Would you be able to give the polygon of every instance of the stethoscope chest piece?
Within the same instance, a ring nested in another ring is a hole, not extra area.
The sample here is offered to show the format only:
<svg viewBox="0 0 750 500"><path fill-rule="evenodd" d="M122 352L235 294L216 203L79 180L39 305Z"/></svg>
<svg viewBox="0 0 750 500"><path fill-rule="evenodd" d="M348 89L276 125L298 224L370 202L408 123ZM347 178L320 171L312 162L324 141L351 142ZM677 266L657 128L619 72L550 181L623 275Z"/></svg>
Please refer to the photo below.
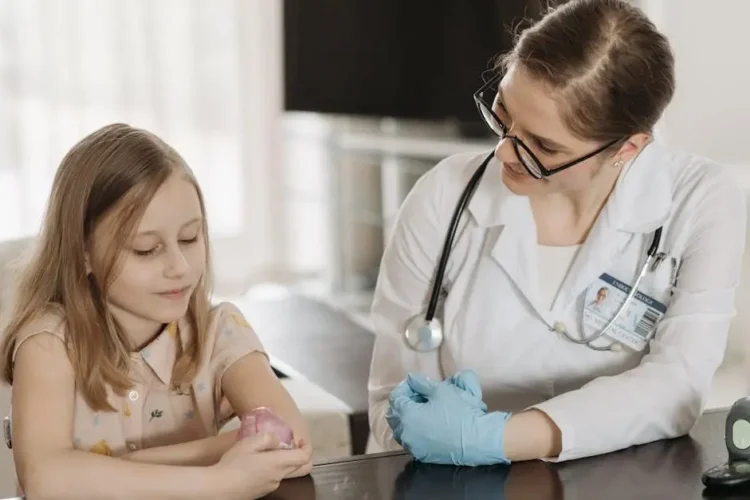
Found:
<svg viewBox="0 0 750 500"><path fill-rule="evenodd" d="M423 315L419 314L410 320L406 327L405 336L406 343L413 349L420 352L427 352L436 350L442 344L443 338L443 330L439 320L436 318L427 321Z"/></svg>

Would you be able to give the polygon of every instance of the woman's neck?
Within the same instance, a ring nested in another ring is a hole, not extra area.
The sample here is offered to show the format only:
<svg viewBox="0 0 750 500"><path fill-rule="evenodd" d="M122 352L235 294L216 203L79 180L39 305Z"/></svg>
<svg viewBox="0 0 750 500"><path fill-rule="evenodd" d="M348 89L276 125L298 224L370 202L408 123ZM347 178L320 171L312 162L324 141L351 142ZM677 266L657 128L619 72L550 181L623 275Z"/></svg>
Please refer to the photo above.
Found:
<svg viewBox="0 0 750 500"><path fill-rule="evenodd" d="M530 201L537 227L538 243L546 245L559 246L566 246L580 244L584 242L615 186L619 172L614 170L610 172L602 172L596 182L587 189L582 191L553 193L538 197L532 197Z"/></svg>

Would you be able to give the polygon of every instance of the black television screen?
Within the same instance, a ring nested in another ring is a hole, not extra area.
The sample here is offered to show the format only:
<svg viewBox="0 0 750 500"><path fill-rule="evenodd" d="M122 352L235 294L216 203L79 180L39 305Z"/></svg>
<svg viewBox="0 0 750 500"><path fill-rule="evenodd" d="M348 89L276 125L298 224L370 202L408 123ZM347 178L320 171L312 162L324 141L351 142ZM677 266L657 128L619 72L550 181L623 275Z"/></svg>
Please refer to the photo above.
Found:
<svg viewBox="0 0 750 500"><path fill-rule="evenodd" d="M284 34L285 110L365 116L428 120L452 120L462 123L476 123L479 119L472 97L474 91L483 83L482 74L490 67L495 56L510 49L513 38L511 29L524 18L538 16L541 2L530 0L284 0Z"/></svg>

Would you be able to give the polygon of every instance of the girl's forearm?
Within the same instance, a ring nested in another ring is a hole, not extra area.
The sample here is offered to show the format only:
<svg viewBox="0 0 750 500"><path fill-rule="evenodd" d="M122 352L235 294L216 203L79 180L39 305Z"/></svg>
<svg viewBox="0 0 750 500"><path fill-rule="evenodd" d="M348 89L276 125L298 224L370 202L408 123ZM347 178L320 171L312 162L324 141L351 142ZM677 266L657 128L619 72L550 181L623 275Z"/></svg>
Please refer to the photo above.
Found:
<svg viewBox="0 0 750 500"><path fill-rule="evenodd" d="M127 454L123 458L136 462L167 465L194 466L206 466L216 464L221 458L236 442L238 438L238 430L222 433L216 436L177 444L140 450Z"/></svg>

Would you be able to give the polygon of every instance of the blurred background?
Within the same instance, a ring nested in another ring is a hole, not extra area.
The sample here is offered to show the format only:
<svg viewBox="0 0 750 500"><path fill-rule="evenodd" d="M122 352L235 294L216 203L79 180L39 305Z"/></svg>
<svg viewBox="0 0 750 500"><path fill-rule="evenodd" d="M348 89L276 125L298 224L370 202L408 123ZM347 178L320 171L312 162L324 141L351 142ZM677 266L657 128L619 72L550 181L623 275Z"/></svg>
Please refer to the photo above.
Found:
<svg viewBox="0 0 750 500"><path fill-rule="evenodd" d="M232 295L260 282L319 281L334 291L371 289L384 239L401 200L418 176L445 156L465 149L480 151L494 143L479 121L471 96L495 55L511 47L510 30L526 16L536 17L545 2L533 0L428 1L258 0L132 0L0 0L0 242L31 236L38 230L55 169L64 153L80 138L106 123L121 121L152 130L178 149L197 174L206 195L214 245L218 292ZM664 139L727 163L742 164L748 160L743 141L750 104L742 92L750 82L750 68L739 55L745 36L734 13L750 8L743 0L723 0L713 8L696 1L638 0L670 38L677 54L678 93L659 129Z"/></svg>
<svg viewBox="0 0 750 500"><path fill-rule="evenodd" d="M366 379L373 336L367 315L382 250L401 202L419 176L444 157L460 152L488 150L495 143L482 127L471 97L495 55L511 48L510 30L526 16L538 16L547 2L530 0L210 0L0 0L0 267L22 254L38 231L55 170L65 152L78 140L101 125L117 121L149 129L175 147L191 166L204 189L214 251L217 296L238 302L270 351L274 365L312 424L320 460L366 451ZM656 132L662 140L732 166L741 185L750 190L750 157L746 145L750 72L745 52L750 36L744 24L750 13L747 0L636 0L672 41L677 60L677 94ZM745 390L747 339L730 342L729 356L737 360L713 396L716 405ZM10 453L4 453L0 469L11 467ZM744 331L742 314L735 329Z"/></svg>

